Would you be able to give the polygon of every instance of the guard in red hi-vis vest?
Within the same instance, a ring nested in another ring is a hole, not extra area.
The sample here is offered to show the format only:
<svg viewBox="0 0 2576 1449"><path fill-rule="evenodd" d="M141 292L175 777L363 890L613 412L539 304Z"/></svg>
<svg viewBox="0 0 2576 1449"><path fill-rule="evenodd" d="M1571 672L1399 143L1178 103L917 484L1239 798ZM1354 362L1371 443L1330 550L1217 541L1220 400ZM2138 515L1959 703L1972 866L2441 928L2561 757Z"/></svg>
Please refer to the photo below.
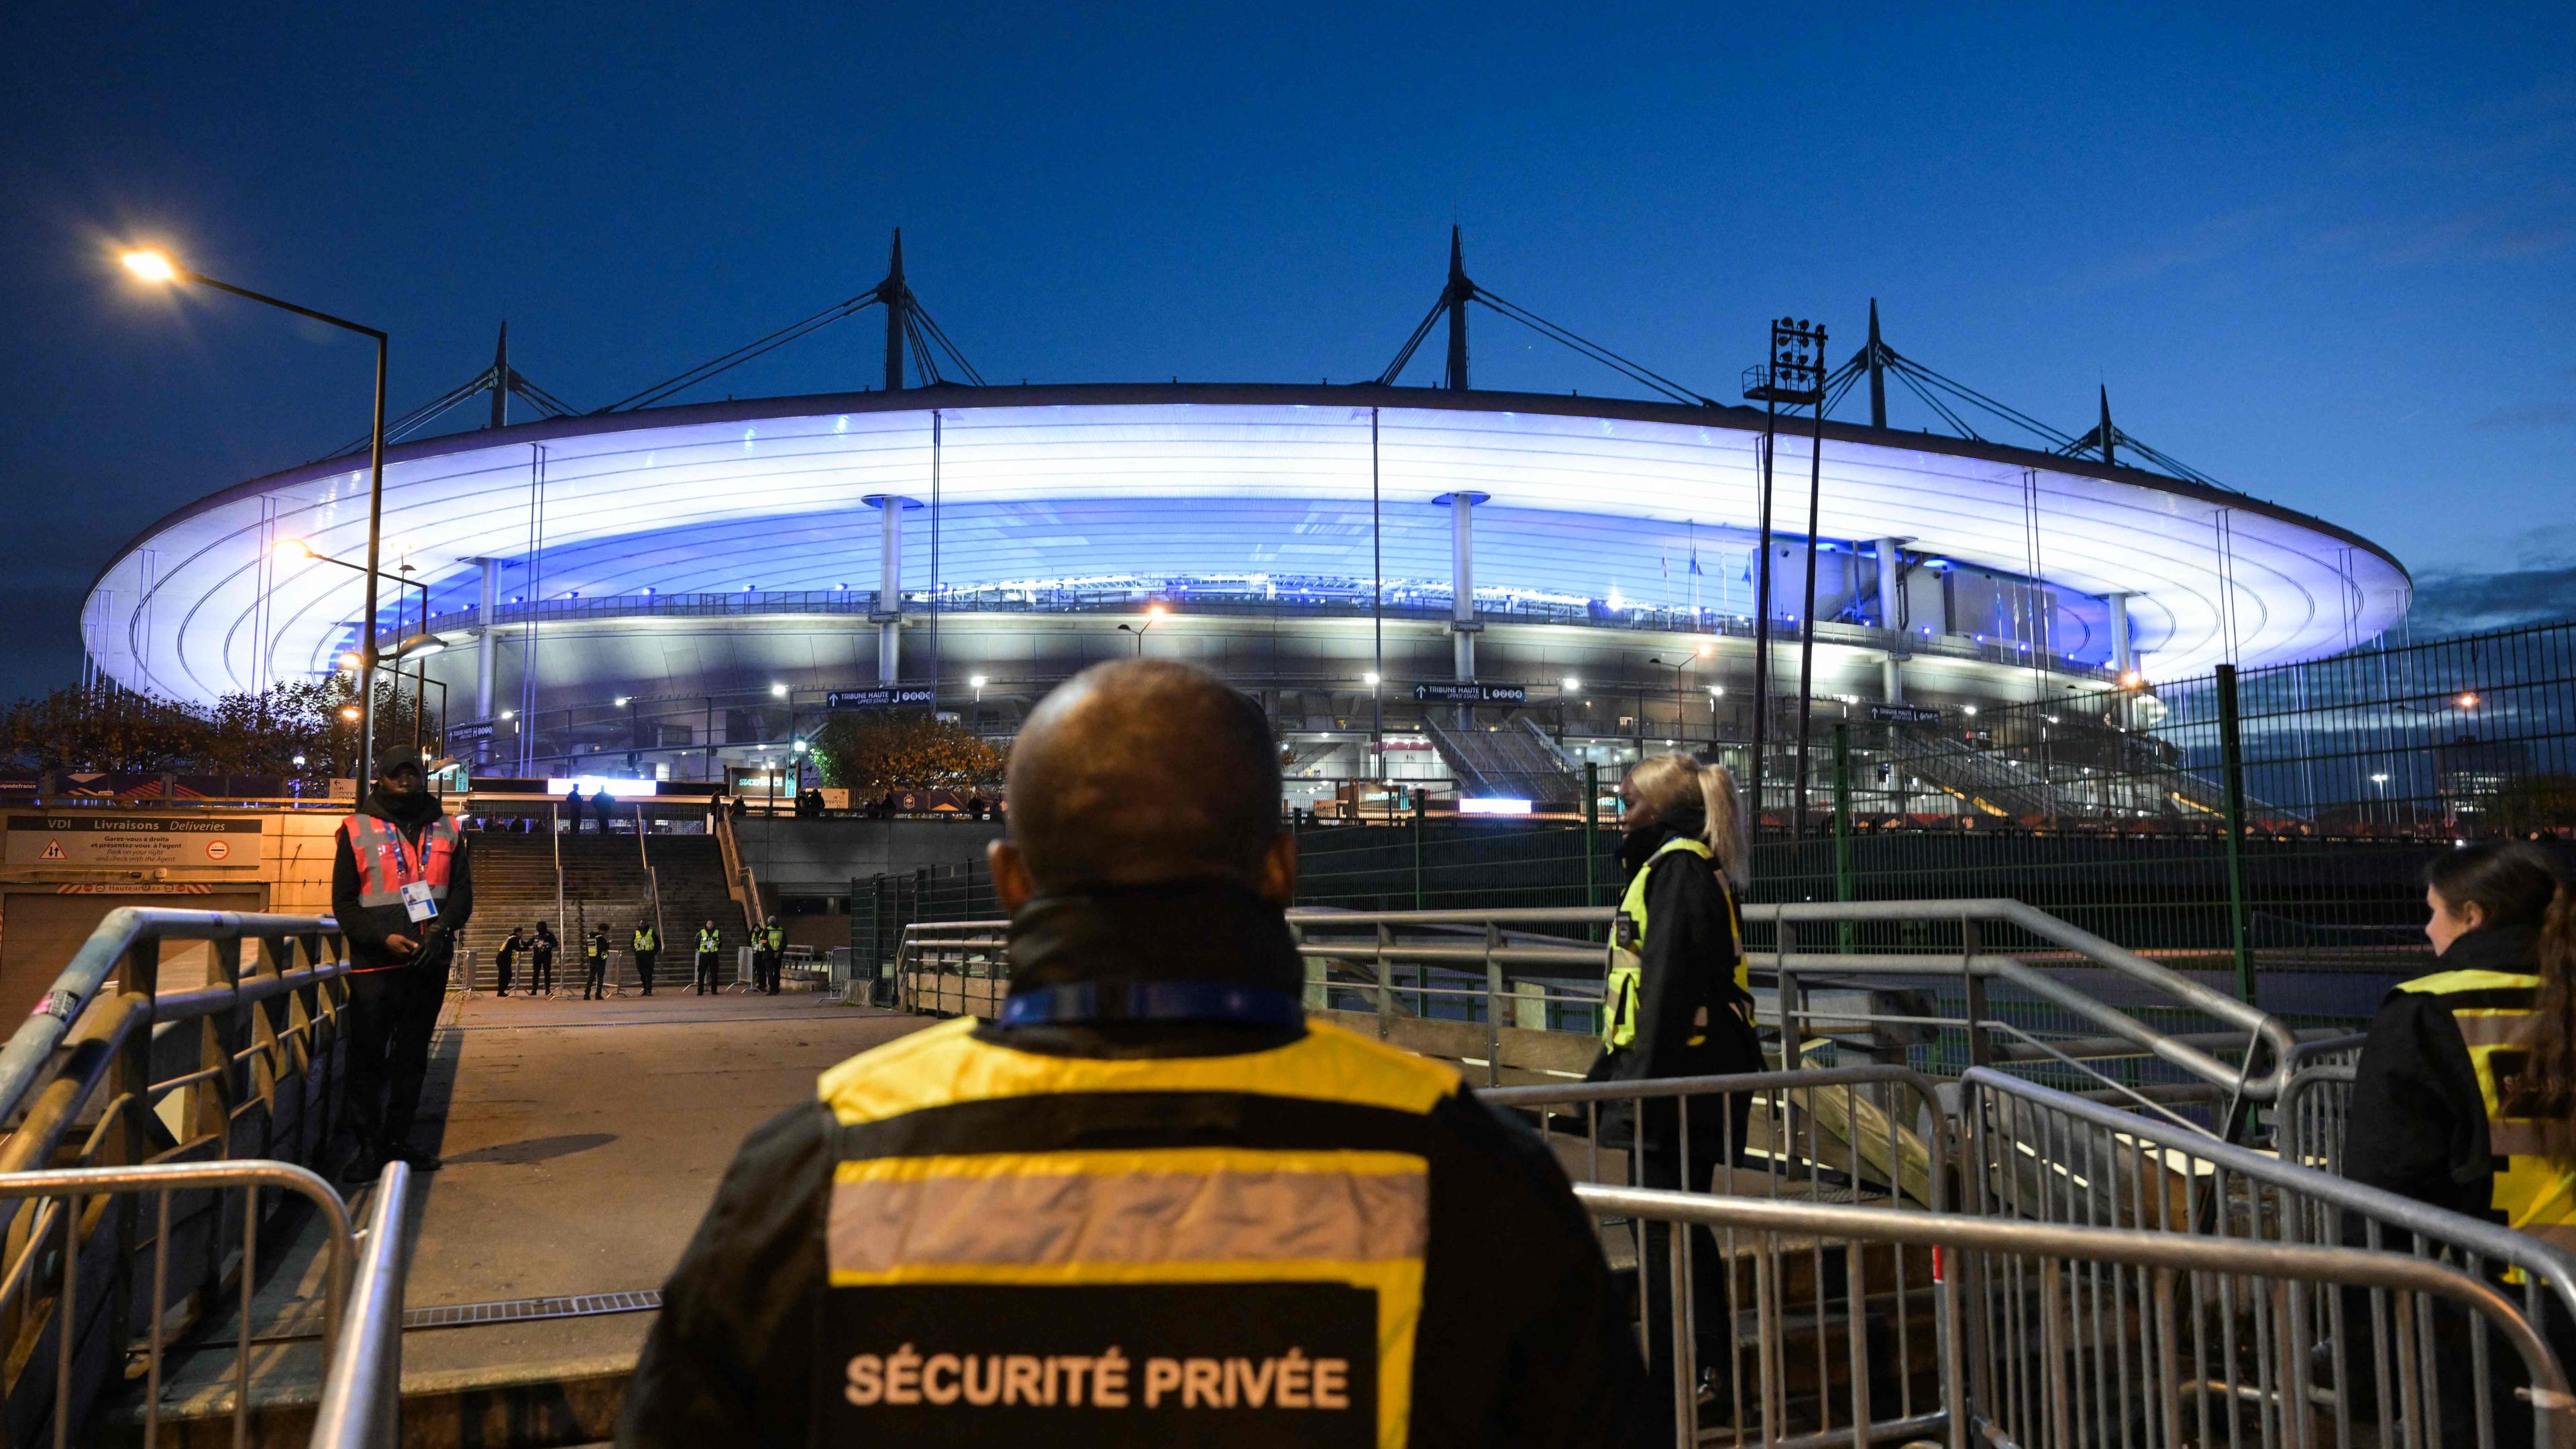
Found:
<svg viewBox="0 0 2576 1449"><path fill-rule="evenodd" d="M357 1152L342 1175L346 1181L373 1180L387 1159L400 1159L421 1172L439 1168L439 1157L409 1141L427 1070L429 1045L444 998L454 947L473 908L466 838L427 788L418 751L395 746L380 755L373 789L337 831L333 907L351 953L347 1117L357 1141Z"/></svg>

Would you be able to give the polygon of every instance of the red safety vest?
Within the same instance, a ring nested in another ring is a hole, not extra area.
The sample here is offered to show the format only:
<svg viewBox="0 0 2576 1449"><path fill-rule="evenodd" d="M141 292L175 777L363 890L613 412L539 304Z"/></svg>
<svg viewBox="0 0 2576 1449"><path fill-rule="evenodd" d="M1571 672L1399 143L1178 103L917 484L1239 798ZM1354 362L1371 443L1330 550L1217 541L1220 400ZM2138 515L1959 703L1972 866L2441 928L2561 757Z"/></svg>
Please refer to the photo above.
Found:
<svg viewBox="0 0 2576 1449"><path fill-rule="evenodd" d="M462 843L462 833L454 818L441 815L423 830L418 847L414 847L393 823L371 815L355 814L345 817L341 829L347 840L359 875L361 907L372 908L402 905L402 887L422 881L430 886L432 899L443 903L448 894L453 860Z"/></svg>

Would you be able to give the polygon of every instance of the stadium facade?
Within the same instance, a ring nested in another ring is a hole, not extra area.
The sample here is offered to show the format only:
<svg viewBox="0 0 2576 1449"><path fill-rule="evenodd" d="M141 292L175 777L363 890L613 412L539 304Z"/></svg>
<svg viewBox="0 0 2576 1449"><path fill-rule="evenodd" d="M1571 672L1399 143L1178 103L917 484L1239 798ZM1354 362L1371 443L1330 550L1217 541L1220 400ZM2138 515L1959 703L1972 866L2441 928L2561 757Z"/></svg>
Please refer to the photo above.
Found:
<svg viewBox="0 0 2576 1449"><path fill-rule="evenodd" d="M1869 377L1871 425L1718 404L1572 338L1673 403L1468 389L1465 314L1471 300L1570 339L1468 281L1453 240L1449 286L1385 375L1364 385L964 385L943 381L931 343L974 378L903 282L900 246L880 287L787 329L790 338L875 303L886 309L886 388L855 393L654 407L726 359L600 413L574 414L497 359L491 371L415 416L427 418L488 385L493 426L397 445L386 455L380 649L427 637L402 667L426 671L451 751L478 773L767 781L827 712L893 686L1001 736L1053 685L1093 660L1142 653L1203 662L1264 701L1308 796L1336 781L1439 777L1473 795L1511 762L1536 770L1751 734L1765 523L1774 740L1797 710L1802 632L1813 635L1806 696L1818 718L1951 711L2139 683L2149 714L2156 682L2331 654L2367 642L2404 617L2411 581L2389 552L2337 526L2214 484L2111 427L2047 450L1886 427L1883 382L1897 374L2031 422L1902 358L1878 338L1828 381L1816 333L1816 397ZM369 477L361 452L242 483L170 514L117 553L97 575L80 622L93 669L127 687L193 703L333 672L360 637L366 542ZM1446 386L1397 386L1406 361L1444 312L1449 322ZM508 426L511 393L556 416Z"/></svg>

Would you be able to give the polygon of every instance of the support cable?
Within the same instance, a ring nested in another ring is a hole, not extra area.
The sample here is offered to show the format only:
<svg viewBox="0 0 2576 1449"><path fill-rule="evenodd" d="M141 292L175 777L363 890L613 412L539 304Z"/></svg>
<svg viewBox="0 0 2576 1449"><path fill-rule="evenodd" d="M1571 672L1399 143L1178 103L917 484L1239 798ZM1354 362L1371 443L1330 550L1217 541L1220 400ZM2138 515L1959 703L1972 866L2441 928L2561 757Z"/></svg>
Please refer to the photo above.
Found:
<svg viewBox="0 0 2576 1449"><path fill-rule="evenodd" d="M803 337L820 328L853 315L882 300L876 288L867 293L843 301L609 405L596 410L596 415L638 409L652 404Z"/></svg>

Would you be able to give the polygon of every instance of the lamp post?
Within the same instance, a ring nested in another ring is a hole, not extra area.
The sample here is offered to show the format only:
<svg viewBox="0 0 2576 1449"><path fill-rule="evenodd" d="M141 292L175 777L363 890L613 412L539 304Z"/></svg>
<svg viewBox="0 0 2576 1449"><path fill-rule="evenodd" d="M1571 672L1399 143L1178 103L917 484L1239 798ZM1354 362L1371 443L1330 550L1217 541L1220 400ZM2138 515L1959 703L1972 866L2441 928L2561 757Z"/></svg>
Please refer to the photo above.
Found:
<svg viewBox="0 0 2576 1449"><path fill-rule="evenodd" d="M305 539L282 540L275 549L279 557L325 562L369 576L367 611L359 662L362 720L362 748L372 760L372 690L368 686L369 660L374 650L373 616L376 604L374 582L379 579L394 581L399 586L419 591L422 633L398 643L394 659L398 680L400 660L407 656L424 659L445 646L427 636L426 623L429 613L429 591L425 581L394 575L314 550ZM417 670L419 687L415 701L423 701L426 685L425 664ZM416 703L414 748L421 744L418 711L420 704ZM400 607L398 603L397 634L401 628ZM412 565L405 564L404 574L412 572Z"/></svg>
<svg viewBox="0 0 2576 1449"><path fill-rule="evenodd" d="M1687 724L1685 707L1684 672L1707 658L1713 650L1711 644L1703 643L1698 645L1693 655L1675 662L1669 662L1650 655L1650 663L1673 669L1675 676L1676 723L1675 734L1680 743L1687 744Z"/></svg>
<svg viewBox="0 0 2576 1449"><path fill-rule="evenodd" d="M1382 674L1370 670L1362 676L1370 691L1372 700L1372 774L1383 790L1387 777L1384 760L1382 697Z"/></svg>
<svg viewBox="0 0 2576 1449"><path fill-rule="evenodd" d="M164 250L147 248L124 252L122 262L138 279L158 283L186 282L204 286L363 335L375 341L376 357L370 448L370 473L365 610L360 647L359 692L359 747L363 763L372 760L374 716L372 686L378 654L375 640L376 586L381 555L384 476L386 386L388 339L384 331L203 275L181 265Z"/></svg>
<svg viewBox="0 0 2576 1449"><path fill-rule="evenodd" d="M1127 632L1134 636L1135 646L1135 657L1141 658L1144 634L1164 617L1166 611L1161 604L1153 604L1146 611L1147 617L1142 625L1119 624L1119 632Z"/></svg>

